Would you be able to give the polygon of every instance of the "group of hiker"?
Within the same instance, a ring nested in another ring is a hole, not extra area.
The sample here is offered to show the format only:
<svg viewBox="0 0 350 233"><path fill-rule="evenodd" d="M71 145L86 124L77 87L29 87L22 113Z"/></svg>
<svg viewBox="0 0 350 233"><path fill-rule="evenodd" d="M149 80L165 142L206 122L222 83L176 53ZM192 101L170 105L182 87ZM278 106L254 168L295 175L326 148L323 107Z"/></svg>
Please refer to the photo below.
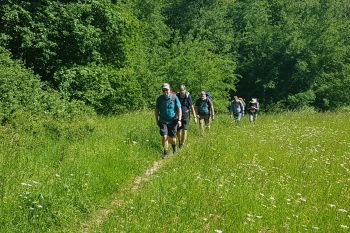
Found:
<svg viewBox="0 0 350 233"><path fill-rule="evenodd" d="M243 98L235 96L234 96L230 107L231 117L234 118L235 122L238 124L243 116L246 109L246 104ZM250 122L254 122L256 121L258 112L260 107L257 98L252 98L250 102L248 104L247 109L249 116L249 120Z"/></svg>
<svg viewBox="0 0 350 233"><path fill-rule="evenodd" d="M210 128L211 121L214 120L215 115L214 106L212 101L211 94L205 91L201 91L199 97L194 104L191 96L189 92L187 92L185 85L181 85L178 93L171 91L169 83L162 83L162 90L163 94L158 97L156 101L155 117L156 122L160 129L160 134L162 138L163 154L164 158L167 159L169 154L169 144L171 145L173 154L175 154L177 150L177 138L179 142L179 150L183 147L187 139L187 132L189 128L190 118L191 113L192 113L195 123L199 122L201 135L204 135L205 128ZM244 99L234 96L230 109L231 115L238 124L244 114L246 106ZM259 109L259 104L254 97L248 104L249 121L255 121L257 117L257 113Z"/></svg>

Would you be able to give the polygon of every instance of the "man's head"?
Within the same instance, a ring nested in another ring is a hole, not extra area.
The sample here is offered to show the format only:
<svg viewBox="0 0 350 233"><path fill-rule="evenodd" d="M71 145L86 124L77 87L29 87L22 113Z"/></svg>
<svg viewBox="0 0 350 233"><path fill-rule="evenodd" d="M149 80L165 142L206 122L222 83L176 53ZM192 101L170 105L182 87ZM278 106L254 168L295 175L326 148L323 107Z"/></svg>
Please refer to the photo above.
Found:
<svg viewBox="0 0 350 233"><path fill-rule="evenodd" d="M236 103L237 102L239 101L239 98L236 96L234 96L233 99Z"/></svg>
<svg viewBox="0 0 350 233"><path fill-rule="evenodd" d="M253 103L257 103L257 98L252 98L251 102Z"/></svg>
<svg viewBox="0 0 350 233"><path fill-rule="evenodd" d="M179 91L179 92L181 96L185 96L186 92L186 88L185 85L181 85Z"/></svg>
<svg viewBox="0 0 350 233"><path fill-rule="evenodd" d="M162 86L163 95L168 96L170 91L170 85L167 83L163 83Z"/></svg>
<svg viewBox="0 0 350 233"><path fill-rule="evenodd" d="M201 99L204 100L207 98L206 93L205 91L201 91L200 96Z"/></svg>

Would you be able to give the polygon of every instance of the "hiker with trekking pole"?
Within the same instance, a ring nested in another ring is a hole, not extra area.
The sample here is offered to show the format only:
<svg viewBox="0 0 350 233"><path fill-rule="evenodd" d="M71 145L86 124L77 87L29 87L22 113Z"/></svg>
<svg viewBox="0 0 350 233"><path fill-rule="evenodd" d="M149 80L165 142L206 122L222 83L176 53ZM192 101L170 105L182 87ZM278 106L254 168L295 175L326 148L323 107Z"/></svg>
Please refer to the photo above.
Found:
<svg viewBox="0 0 350 233"><path fill-rule="evenodd" d="M181 106L180 102L176 94L171 92L170 85L167 83L163 83L162 90L163 94L158 97L156 101L155 118L156 122L160 129L160 134L162 138L163 153L164 159L168 159L168 152L169 142L171 145L173 150L173 154L177 153L176 152L176 138L177 128L181 126L182 115Z"/></svg>

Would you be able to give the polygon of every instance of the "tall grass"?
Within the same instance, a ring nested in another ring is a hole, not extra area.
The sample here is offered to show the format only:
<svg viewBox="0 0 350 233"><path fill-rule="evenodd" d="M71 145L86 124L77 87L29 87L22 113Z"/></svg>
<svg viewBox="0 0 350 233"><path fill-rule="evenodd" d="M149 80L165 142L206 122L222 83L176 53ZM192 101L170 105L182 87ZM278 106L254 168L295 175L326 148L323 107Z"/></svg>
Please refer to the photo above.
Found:
<svg viewBox="0 0 350 233"><path fill-rule="evenodd" d="M226 116L218 117L209 133L199 138L197 129L191 131L188 145L175 157L169 160L161 170L138 192L128 192L120 195L125 204L115 209L113 214L97 232L348 232L350 225L350 129L349 114L288 113L286 114L262 116L255 124L251 124L245 119L238 127Z"/></svg>
<svg viewBox="0 0 350 233"><path fill-rule="evenodd" d="M42 232L55 231L60 232L66 229L70 229L72 225L77 225L92 212L110 201L112 195L120 190L132 181L134 177L140 174L156 160L160 158L160 144L153 118L153 114L147 113L131 114L110 118L98 118L86 120L79 122L67 122L47 121L16 128L0 128L0 228L0 232Z"/></svg>

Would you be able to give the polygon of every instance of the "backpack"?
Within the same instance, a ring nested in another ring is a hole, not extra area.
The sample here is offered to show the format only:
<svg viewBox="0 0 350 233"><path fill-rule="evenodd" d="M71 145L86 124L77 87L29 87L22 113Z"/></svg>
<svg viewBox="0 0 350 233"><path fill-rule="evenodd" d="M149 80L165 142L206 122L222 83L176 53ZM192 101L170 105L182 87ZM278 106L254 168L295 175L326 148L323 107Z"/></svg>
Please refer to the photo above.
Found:
<svg viewBox="0 0 350 233"><path fill-rule="evenodd" d="M212 100L212 96L211 92L206 92L206 96L211 102Z"/></svg>
<svg viewBox="0 0 350 233"><path fill-rule="evenodd" d="M207 99L203 101L202 99L197 100L199 101L198 107L197 105L198 109L198 113L201 114L209 114L210 112L209 103L210 101L208 97Z"/></svg>

